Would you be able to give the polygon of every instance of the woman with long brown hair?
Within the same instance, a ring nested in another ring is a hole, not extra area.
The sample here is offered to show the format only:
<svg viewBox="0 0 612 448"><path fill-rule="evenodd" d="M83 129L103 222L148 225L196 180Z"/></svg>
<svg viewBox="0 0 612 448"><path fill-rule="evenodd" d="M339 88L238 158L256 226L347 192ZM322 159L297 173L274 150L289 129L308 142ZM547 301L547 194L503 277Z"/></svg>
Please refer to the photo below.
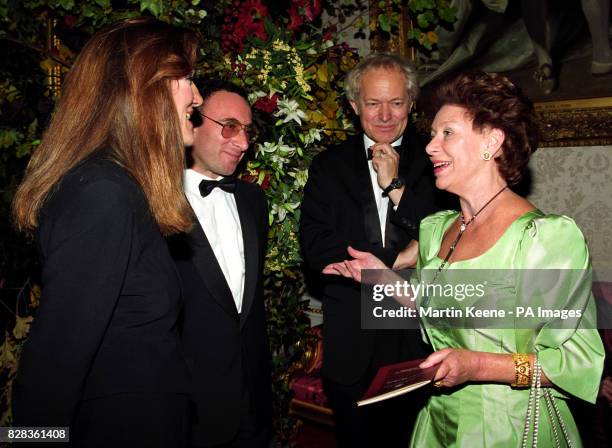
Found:
<svg viewBox="0 0 612 448"><path fill-rule="evenodd" d="M193 129L189 116L202 100L190 77L196 56L197 42L193 34L153 19L139 18L122 21L95 34L83 49L67 77L53 119L30 162L13 204L15 223L20 230L34 234L42 267L42 298L24 350L14 388L14 424L21 426L70 426L72 443L88 446L183 446L186 442L189 377L175 328L180 308L180 284L163 236L189 229L192 218L181 185L185 146L193 143Z"/></svg>

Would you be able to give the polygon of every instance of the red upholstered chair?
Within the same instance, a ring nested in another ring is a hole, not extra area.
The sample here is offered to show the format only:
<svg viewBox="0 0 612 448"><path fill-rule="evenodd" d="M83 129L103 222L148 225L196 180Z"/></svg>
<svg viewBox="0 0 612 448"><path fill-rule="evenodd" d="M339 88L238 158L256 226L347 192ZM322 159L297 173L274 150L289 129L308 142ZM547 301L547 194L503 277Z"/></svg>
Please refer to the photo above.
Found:
<svg viewBox="0 0 612 448"><path fill-rule="evenodd" d="M596 299L598 311L598 323L606 352L606 357L604 370L602 379L612 375L612 282L608 281L595 281L593 284L593 293ZM595 407L595 415L582 424L589 425L588 433L592 432L592 446L611 446L612 442L612 427L609 425L612 420L612 408L609 402L602 396L600 396ZM587 432L581 427L578 428L583 432Z"/></svg>
<svg viewBox="0 0 612 448"><path fill-rule="evenodd" d="M324 393L320 371L322 364L323 351L322 336L322 329L319 325L308 330L305 354L304 358L292 376L290 382L291 389L295 397L291 400L289 410L290 414L300 418L311 420L320 423L333 426L333 417L331 409L328 408L328 399Z"/></svg>

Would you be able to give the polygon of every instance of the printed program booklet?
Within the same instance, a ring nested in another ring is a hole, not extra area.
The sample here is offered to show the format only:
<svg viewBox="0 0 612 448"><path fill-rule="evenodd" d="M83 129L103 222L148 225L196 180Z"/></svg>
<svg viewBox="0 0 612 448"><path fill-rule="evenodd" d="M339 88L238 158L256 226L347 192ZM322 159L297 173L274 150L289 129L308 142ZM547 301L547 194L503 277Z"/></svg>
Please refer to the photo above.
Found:
<svg viewBox="0 0 612 448"><path fill-rule="evenodd" d="M384 366L380 368L367 391L357 405L361 406L381 401L413 391L422 387L430 383L433 379L437 371L439 364L423 369L418 367L425 359L417 359L400 363Z"/></svg>

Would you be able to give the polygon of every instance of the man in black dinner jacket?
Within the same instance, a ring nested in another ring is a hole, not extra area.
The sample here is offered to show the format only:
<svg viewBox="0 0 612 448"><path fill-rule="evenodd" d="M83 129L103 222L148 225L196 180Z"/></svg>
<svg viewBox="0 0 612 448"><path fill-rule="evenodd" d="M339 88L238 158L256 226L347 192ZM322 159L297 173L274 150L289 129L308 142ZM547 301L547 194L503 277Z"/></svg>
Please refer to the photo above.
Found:
<svg viewBox="0 0 612 448"><path fill-rule="evenodd" d="M191 233L171 244L182 280L185 305L182 338L187 359L194 378L192 447L265 447L269 441L271 422L270 358L267 338L262 289L262 273L267 239L267 208L263 191L256 185L230 177L248 149L252 135L250 106L243 92L230 83L212 81L203 86L202 93L204 101L200 111L202 122L196 129L192 152L193 166L185 172L185 193L198 219Z"/></svg>
<svg viewBox="0 0 612 448"><path fill-rule="evenodd" d="M432 167L424 150L424 145L408 127L409 113L419 91L415 71L408 62L394 55L374 54L362 60L346 77L346 94L354 111L359 117L363 132L337 147L323 152L315 157L310 168L301 210L300 236L305 262L310 269L320 273L327 265L348 259L347 246L371 252L390 266L399 267L398 253L412 240L417 239L420 220L434 211ZM360 325L360 285L341 277L328 275L323 278L324 351L322 372L325 390L334 413L338 447L380 446L391 447L407 446L414 419L422 403L417 393L357 409L355 403L363 394L380 366L405 360L423 357L426 353L418 331L384 330L361 330Z"/></svg>

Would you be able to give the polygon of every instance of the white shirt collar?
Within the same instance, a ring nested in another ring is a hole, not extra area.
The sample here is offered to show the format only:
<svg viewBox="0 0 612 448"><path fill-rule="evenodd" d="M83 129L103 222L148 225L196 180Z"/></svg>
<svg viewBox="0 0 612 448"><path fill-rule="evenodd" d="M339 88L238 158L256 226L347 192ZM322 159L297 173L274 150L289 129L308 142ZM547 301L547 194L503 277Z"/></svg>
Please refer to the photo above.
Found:
<svg viewBox="0 0 612 448"><path fill-rule="evenodd" d="M221 180L224 176L219 176L216 178L212 178L208 176L202 174L192 169L186 169L183 176L184 188L186 192L198 195L200 195L199 186L202 180Z"/></svg>
<svg viewBox="0 0 612 448"><path fill-rule="evenodd" d="M184 186L187 198L205 234L232 294L238 312L242 312L242 303L244 292L245 270L244 244L240 218L234 196L217 188L212 191L210 195L202 197L199 191L199 185L203 179L216 180L223 178L212 179L191 169L186 169L184 173Z"/></svg>
<svg viewBox="0 0 612 448"><path fill-rule="evenodd" d="M363 136L364 146L367 153L367 149L377 143L370 138L364 132ZM403 138L402 134L398 139L391 143L391 146L400 146L402 142Z"/></svg>

